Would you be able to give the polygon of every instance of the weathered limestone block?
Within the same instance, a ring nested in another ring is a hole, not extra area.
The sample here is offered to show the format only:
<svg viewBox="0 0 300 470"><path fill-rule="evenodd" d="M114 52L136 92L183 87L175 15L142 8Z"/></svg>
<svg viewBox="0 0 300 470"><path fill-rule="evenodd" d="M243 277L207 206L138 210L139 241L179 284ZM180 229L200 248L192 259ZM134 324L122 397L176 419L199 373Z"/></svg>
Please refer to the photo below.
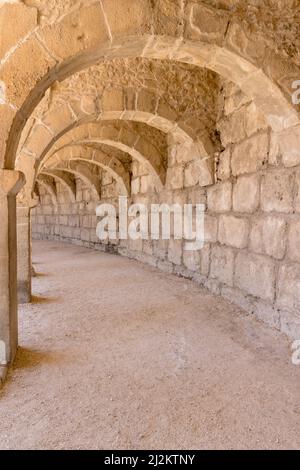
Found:
<svg viewBox="0 0 300 470"><path fill-rule="evenodd" d="M222 44L228 24L228 15L223 10L222 13L202 4L197 4L193 3L189 5L188 12L188 16L190 19L190 23L187 28L186 34L189 39L199 39L205 42L211 42L215 44Z"/></svg>
<svg viewBox="0 0 300 470"><path fill-rule="evenodd" d="M85 188L82 192L82 195L84 202L90 202L92 200L92 196L90 190Z"/></svg>
<svg viewBox="0 0 300 470"><path fill-rule="evenodd" d="M150 4L148 0L123 0L120 2L117 0L102 0L103 8L108 21L109 26L112 37L114 38L124 34L128 35L145 34L150 32L150 28L152 16L150 8Z"/></svg>
<svg viewBox="0 0 300 470"><path fill-rule="evenodd" d="M170 121L165 123L166 127L166 129L170 126L170 122L171 123L177 122L178 118L178 114L176 110L163 98L161 98L158 103L157 112L158 118L157 122L161 122L162 126L162 130L164 127L163 120ZM171 125L173 128L172 124Z"/></svg>
<svg viewBox="0 0 300 470"><path fill-rule="evenodd" d="M101 191L102 193L102 198L110 198L115 196L115 185L111 184L112 185L103 186ZM86 200L85 198L84 200Z"/></svg>
<svg viewBox="0 0 300 470"><path fill-rule="evenodd" d="M143 194L148 192L148 191L152 189L151 181L151 177L148 175L144 176L142 176L140 180L140 192Z"/></svg>
<svg viewBox="0 0 300 470"><path fill-rule="evenodd" d="M72 234L72 238L75 239L80 239L81 232L81 228L79 227L77 227L73 229ZM58 229L61 227L57 226L59 227L55 227L56 231L56 232L54 233L59 234L60 230Z"/></svg>
<svg viewBox="0 0 300 470"><path fill-rule="evenodd" d="M45 119L43 119L43 123L46 127L50 128L53 134L55 135L59 133L65 129L68 125L72 125L76 121L69 107L66 103L57 107L47 114Z"/></svg>
<svg viewBox="0 0 300 470"><path fill-rule="evenodd" d="M218 239L220 243L241 249L246 247L248 242L249 227L249 223L247 219L243 218L236 217L232 215L222 215L219 220Z"/></svg>
<svg viewBox="0 0 300 470"><path fill-rule="evenodd" d="M231 175L231 147L229 146L220 154L217 169L217 174L218 180L224 181L225 180L229 179Z"/></svg>
<svg viewBox="0 0 300 470"><path fill-rule="evenodd" d="M268 160L269 142L268 134L264 133L262 134L258 134L251 137L238 144L236 144L233 150L231 162L232 172L235 176L245 173L251 173L255 172L264 167Z"/></svg>
<svg viewBox="0 0 300 470"><path fill-rule="evenodd" d="M181 0L165 0L162 2L157 2L153 3L155 9L154 14L154 30L155 34L161 35L174 36L180 35L183 29L184 24L181 18L183 6Z"/></svg>
<svg viewBox="0 0 300 470"><path fill-rule="evenodd" d="M173 264L164 260L158 260L157 265L158 269L162 270L161 271L166 273L169 274L173 273L174 269Z"/></svg>
<svg viewBox="0 0 300 470"><path fill-rule="evenodd" d="M275 263L267 257L260 255L253 255L246 252L239 252L236 258L234 282L235 286L252 295L268 301L273 301L275 293Z"/></svg>
<svg viewBox="0 0 300 470"><path fill-rule="evenodd" d="M300 336L300 320L299 316L297 312L293 312L293 313L286 310L284 310L280 312L280 328L283 333L284 333L288 336L295 339L295 340L299 340Z"/></svg>
<svg viewBox="0 0 300 470"><path fill-rule="evenodd" d="M253 223L250 234L250 249L257 253L266 254L277 259L282 259L284 256L286 251L287 229L287 222L283 217L269 216L265 218L256 219Z"/></svg>
<svg viewBox="0 0 300 470"><path fill-rule="evenodd" d="M255 35L255 40L250 40L249 37L239 23L235 21L231 21L229 25L228 31L226 35L226 45L227 47L243 57L247 58L251 62L262 66L265 56L266 52L266 45L263 39L258 36L260 35Z"/></svg>
<svg viewBox="0 0 300 470"><path fill-rule="evenodd" d="M241 308L247 312L252 313L253 313L253 297L249 295L245 295L245 292L244 292L237 288L233 287L223 286L221 289L221 295L232 303L233 303Z"/></svg>
<svg viewBox="0 0 300 470"><path fill-rule="evenodd" d="M125 108L123 90L114 88L115 89L108 89L104 91L102 98L101 104L102 108L102 112L106 112L107 111L111 112L115 111L119 112L120 111L122 112Z"/></svg>
<svg viewBox="0 0 300 470"><path fill-rule="evenodd" d="M167 258L168 250L168 240L164 240L160 239L158 240L153 242L154 248L154 253L156 257L162 260L164 260Z"/></svg>
<svg viewBox="0 0 300 470"><path fill-rule="evenodd" d="M186 191L176 190L177 191L173 191L172 197L171 201L172 199L173 204L179 204L183 207L188 201L188 195Z"/></svg>
<svg viewBox="0 0 300 470"><path fill-rule="evenodd" d="M159 98L158 94L149 90L145 89L143 89L139 91L137 99L137 109L143 111L147 110L147 112L151 114L155 114L157 111L158 102Z"/></svg>
<svg viewBox="0 0 300 470"><path fill-rule="evenodd" d="M234 186L233 191L233 210L238 212L242 212L251 213L256 211L258 207L259 203L260 193L260 180L259 176L255 175L249 176L242 176L238 178Z"/></svg>
<svg viewBox="0 0 300 470"><path fill-rule="evenodd" d="M109 34L108 34L100 4L96 3L71 13L64 16L63 20L55 24L46 26L42 28L39 34L49 50L51 51L54 56L63 59L74 55L89 48L94 47L102 42L109 40Z"/></svg>
<svg viewBox="0 0 300 470"><path fill-rule="evenodd" d="M208 243L206 243L202 249L200 251L200 271L202 275L207 277L209 274L210 266L211 258L210 260L211 250L211 245Z"/></svg>
<svg viewBox="0 0 300 470"><path fill-rule="evenodd" d="M178 189L182 189L184 184L184 177L183 166L179 165L181 166L177 166L170 168L168 168L167 173L167 177L166 186L167 188Z"/></svg>
<svg viewBox="0 0 300 470"><path fill-rule="evenodd" d="M182 265L182 261L183 247L182 240L176 240L172 239L169 241L168 254L168 260L174 264L178 265Z"/></svg>
<svg viewBox="0 0 300 470"><path fill-rule="evenodd" d="M273 307L272 304L254 297L250 296L245 297L245 295L241 290L240 292L241 300L240 304L237 297L233 297L232 301L238 305L250 314L254 314L257 318L270 326L279 330L281 329L281 318L280 313L277 308Z"/></svg>
<svg viewBox="0 0 300 470"><path fill-rule="evenodd" d="M75 215L77 214L73 215L69 215L68 218L68 225L71 227L79 227L80 223L80 220L79 215Z"/></svg>
<svg viewBox="0 0 300 470"><path fill-rule="evenodd" d="M282 265L279 270L278 280L278 284L277 305L282 309L295 310L299 317L300 305L300 265L296 263L291 263Z"/></svg>
<svg viewBox="0 0 300 470"><path fill-rule="evenodd" d="M234 285L233 284L234 262L234 253L231 248L215 245L217 246L212 246L211 254L210 278L217 279L221 282L230 286Z"/></svg>
<svg viewBox="0 0 300 470"><path fill-rule="evenodd" d="M219 280L208 278L210 279L205 279L203 284L209 291L215 295L219 296L221 293L221 287L222 287L219 281Z"/></svg>
<svg viewBox="0 0 300 470"><path fill-rule="evenodd" d="M232 113L239 110L244 104L248 103L251 99L247 96L239 89L237 88L235 92L232 93L225 97L225 105L224 109L225 113L227 116Z"/></svg>
<svg viewBox="0 0 300 470"><path fill-rule="evenodd" d="M140 176L144 176L148 175L149 172L148 169L147 165L139 163L138 166L138 171L137 175Z"/></svg>
<svg viewBox="0 0 300 470"><path fill-rule="evenodd" d="M25 144L27 150L32 153L38 158L51 140L53 139L54 135L47 127L43 125L37 124L34 128Z"/></svg>
<svg viewBox="0 0 300 470"><path fill-rule="evenodd" d="M269 158L269 162L268 160L269 165L275 166L275 167L280 165L281 155L281 151L279 143L278 134L272 131L270 135L270 143Z"/></svg>
<svg viewBox="0 0 300 470"><path fill-rule="evenodd" d="M278 139L280 148L282 154L282 158L283 164L287 167L292 167L300 164L300 125L287 129L278 135Z"/></svg>
<svg viewBox="0 0 300 470"><path fill-rule="evenodd" d="M237 111L226 118L223 118L218 124L218 129L221 134L221 140L224 146L226 146L232 143L236 143L241 141L246 138L246 109L247 108L243 107Z"/></svg>
<svg viewBox="0 0 300 470"><path fill-rule="evenodd" d="M124 93L125 107L128 111L131 111L136 109L136 101L137 91L135 88L131 87L127 87L123 89Z"/></svg>
<svg viewBox="0 0 300 470"><path fill-rule="evenodd" d="M85 228L86 229L81 229L81 236L80 234L81 240L89 242L90 240L90 230Z"/></svg>
<svg viewBox="0 0 300 470"><path fill-rule="evenodd" d="M138 177L139 175L139 164L135 159L132 163L131 168L132 174L132 178Z"/></svg>
<svg viewBox="0 0 300 470"><path fill-rule="evenodd" d="M102 184L105 185L112 184L113 182L113 177L106 171L105 171L102 176Z"/></svg>
<svg viewBox="0 0 300 470"><path fill-rule="evenodd" d="M193 188L189 188L188 193L188 199L186 202L194 205L197 204L206 204L206 191L204 190L205 189L200 187L197 187Z"/></svg>
<svg viewBox="0 0 300 470"><path fill-rule="evenodd" d="M265 116L268 123L273 129L274 131L279 132L284 128L286 128L290 125L294 125L300 121L296 113L290 106L287 106L286 99L278 87L272 83L265 73L261 70L253 70L246 79L241 81L241 87L248 95L252 97L256 105Z"/></svg>
<svg viewBox="0 0 300 470"><path fill-rule="evenodd" d="M253 312L258 319L259 319L270 326L275 328L279 330L281 328L280 321L280 313L276 307L269 303L259 299L254 299L253 304Z"/></svg>
<svg viewBox="0 0 300 470"><path fill-rule="evenodd" d="M300 210L300 171L298 170L295 175L295 194L294 207L297 213L298 212L299 214Z"/></svg>
<svg viewBox="0 0 300 470"><path fill-rule="evenodd" d="M213 159L206 159L201 159L203 160L198 159L193 161L187 165L184 171L184 187L190 187L194 186L198 184L201 186L205 186L213 184L214 182L213 168L214 164Z"/></svg>
<svg viewBox="0 0 300 470"><path fill-rule="evenodd" d="M148 255L153 256L154 246L154 244L152 240L143 240L143 252L147 254Z"/></svg>
<svg viewBox="0 0 300 470"><path fill-rule="evenodd" d="M14 47L16 43L36 27L37 23L37 10L34 8L29 8L21 3L16 3L8 2L0 7L0 30L6 33L1 35L0 52L0 58L4 57L9 50Z"/></svg>
<svg viewBox="0 0 300 470"><path fill-rule="evenodd" d="M173 145L170 151L171 159L176 161L179 164L185 164L191 162L194 158L196 153L197 156L198 154L198 149L193 145L185 143L181 144Z"/></svg>
<svg viewBox="0 0 300 470"><path fill-rule="evenodd" d="M293 197L294 179L294 175L288 172L279 171L266 173L262 178L261 191L261 207L263 211L270 212L275 211L279 212L288 213L292 212L293 208Z"/></svg>
<svg viewBox="0 0 300 470"><path fill-rule="evenodd" d="M60 215L59 220L60 225L63 225L67 226L68 224L68 216L66 215Z"/></svg>
<svg viewBox="0 0 300 470"><path fill-rule="evenodd" d="M245 111L245 130L248 137L249 137L259 131L268 128L268 124L264 116L258 109L256 105L253 102L249 105L248 105Z"/></svg>
<svg viewBox="0 0 300 470"><path fill-rule="evenodd" d="M131 185L131 190L132 194L138 194L140 191L140 178L134 178L133 180L132 178Z"/></svg>
<svg viewBox="0 0 300 470"><path fill-rule="evenodd" d="M72 227L66 226L61 226L61 228L60 232L62 236L62 237L69 238L70 238L71 240L73 231ZM84 240L84 238L81 239Z"/></svg>
<svg viewBox="0 0 300 470"><path fill-rule="evenodd" d="M0 72L0 81L3 81L6 85L6 96L8 101L18 107L22 105L30 92L36 84L56 63L54 59L50 56L34 37L32 37L21 44L7 62Z"/></svg>
<svg viewBox="0 0 300 470"><path fill-rule="evenodd" d="M211 243L215 243L217 240L218 225L218 221L217 217L211 216L205 213L204 218L204 236L205 242Z"/></svg>
<svg viewBox="0 0 300 470"><path fill-rule="evenodd" d="M186 268L192 271L198 271L200 267L200 252L198 251L191 251L183 250L183 262Z"/></svg>
<svg viewBox="0 0 300 470"><path fill-rule="evenodd" d="M130 238L128 241L128 246L129 250L134 251L136 251L141 252L143 248L143 240L140 238L136 240L134 240Z"/></svg>
<svg viewBox="0 0 300 470"><path fill-rule="evenodd" d="M91 227L91 216L89 215L84 215L82 218L82 225L84 228L88 228Z"/></svg>
<svg viewBox="0 0 300 470"><path fill-rule="evenodd" d="M288 255L291 261L295 261L300 262L300 221L299 219L297 220L293 220L290 225L288 240Z"/></svg>
<svg viewBox="0 0 300 470"><path fill-rule="evenodd" d="M231 182L223 182L225 183L220 183L208 188L207 193L207 200L208 210L214 212L225 212L231 210L232 202L232 186Z"/></svg>

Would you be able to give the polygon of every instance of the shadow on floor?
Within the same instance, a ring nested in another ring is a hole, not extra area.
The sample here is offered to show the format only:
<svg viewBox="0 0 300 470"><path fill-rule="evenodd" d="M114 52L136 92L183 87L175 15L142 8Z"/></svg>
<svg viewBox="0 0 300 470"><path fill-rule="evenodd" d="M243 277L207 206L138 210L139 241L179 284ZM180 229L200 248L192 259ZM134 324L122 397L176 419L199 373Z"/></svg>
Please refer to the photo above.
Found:
<svg viewBox="0 0 300 470"><path fill-rule="evenodd" d="M56 302L60 300L58 297L46 297L33 295L31 298L31 303L34 304L47 304Z"/></svg>
<svg viewBox="0 0 300 470"><path fill-rule="evenodd" d="M42 351L30 349L19 347L16 356L15 360L12 366L12 370L22 369L35 367L40 364L49 364L54 363L56 364L61 361L63 355L49 351Z"/></svg>
<svg viewBox="0 0 300 470"><path fill-rule="evenodd" d="M19 347L13 364L9 366L5 380L2 383L0 380L0 397L5 388L10 385L12 381L16 370L29 369L35 369L47 365L51 364L56 366L56 367L62 364L61 368L66 362L66 356L62 353L55 352L51 351L41 351Z"/></svg>
<svg viewBox="0 0 300 470"><path fill-rule="evenodd" d="M47 273L45 273L35 272L32 276L36 278L45 277L47 277L51 275Z"/></svg>

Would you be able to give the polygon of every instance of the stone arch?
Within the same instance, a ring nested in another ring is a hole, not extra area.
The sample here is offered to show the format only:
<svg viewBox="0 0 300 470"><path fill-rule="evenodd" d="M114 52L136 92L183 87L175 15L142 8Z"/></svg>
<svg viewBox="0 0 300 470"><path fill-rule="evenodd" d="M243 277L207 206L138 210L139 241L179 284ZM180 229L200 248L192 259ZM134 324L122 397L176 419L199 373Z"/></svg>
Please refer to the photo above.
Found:
<svg viewBox="0 0 300 470"><path fill-rule="evenodd" d="M190 63L213 70L238 85L246 95L253 99L256 104L264 113L268 122L275 132L283 132L287 129L299 125L299 117L296 111L286 99L276 84L258 67L248 60L233 52L225 46L212 45L198 41L185 40L181 38L174 42L174 37L146 36L125 36L106 43L100 42L98 46L89 50L82 51L75 57L65 57L63 62L59 64L50 60L42 61L35 64L36 69L33 75L33 83L29 81L29 89L25 86L23 95L18 93L16 102L11 102L9 92L5 104L9 111L11 127L8 123L8 135L4 162L4 166L9 169L14 168L15 156L20 136L26 120L51 84L56 80L60 81L74 73L104 58L127 57L143 57L153 59L167 59ZM26 56L33 45L27 45L34 39L30 38L20 46L26 48L23 52ZM15 64L17 70L16 83L21 80L22 70ZM51 40L58 45L53 30L50 34ZM18 60L18 53L11 59ZM16 113L16 106L21 108Z"/></svg>
<svg viewBox="0 0 300 470"><path fill-rule="evenodd" d="M91 171L86 162L80 161L68 161L49 168L44 167L43 171L53 170L63 172L69 173L81 179L90 189L92 193L96 198L101 199L101 189L100 180L98 176Z"/></svg>
<svg viewBox="0 0 300 470"><path fill-rule="evenodd" d="M128 129L122 128L121 131L111 125L107 126L99 123L79 126L64 134L55 144L54 149L50 151L48 155L45 155L42 165L47 164L47 160L64 149L70 149L70 152L77 152L76 146L91 147L101 144L121 150L130 155L139 162L147 167L150 173L154 178L158 190L162 188L166 180L166 168L162 160L162 156L153 144L147 139L138 133Z"/></svg>
<svg viewBox="0 0 300 470"><path fill-rule="evenodd" d="M54 178L51 177L46 175L40 174L37 178L37 184L38 184L44 187L48 194L50 195L53 206L56 207L57 205L57 193Z"/></svg>
<svg viewBox="0 0 300 470"><path fill-rule="evenodd" d="M161 110L158 106L159 97L150 92L142 92L153 95L153 101L149 98L138 101L125 99L126 91L118 88L111 90L102 96L103 105L100 105L101 110L91 109L91 113L71 112L72 102L60 106L59 110L55 109L50 112L44 122L39 122L35 124L23 146L19 153L25 153L41 160L59 138L65 133L81 125L95 122L102 122L115 120L126 121L141 122L158 129L165 133L171 133L176 141L186 144L192 144L193 140L197 138L198 129L187 128L186 124L178 122L170 107L165 103ZM205 149L206 145L210 150L214 147L207 136L203 136L203 145Z"/></svg>
<svg viewBox="0 0 300 470"><path fill-rule="evenodd" d="M64 168L65 169L69 168L69 164L73 165L73 162L88 162L101 168L109 173L116 181L119 186L121 195L130 196L130 175L122 163L117 159L92 148L84 147L80 145L61 148L61 151L54 153L40 169L38 174L46 169Z"/></svg>
<svg viewBox="0 0 300 470"><path fill-rule="evenodd" d="M55 169L47 170L49 169L44 169L39 175L51 177L61 183L62 185L67 191L71 201L74 202L76 201L76 184L74 178L71 177L70 172Z"/></svg>

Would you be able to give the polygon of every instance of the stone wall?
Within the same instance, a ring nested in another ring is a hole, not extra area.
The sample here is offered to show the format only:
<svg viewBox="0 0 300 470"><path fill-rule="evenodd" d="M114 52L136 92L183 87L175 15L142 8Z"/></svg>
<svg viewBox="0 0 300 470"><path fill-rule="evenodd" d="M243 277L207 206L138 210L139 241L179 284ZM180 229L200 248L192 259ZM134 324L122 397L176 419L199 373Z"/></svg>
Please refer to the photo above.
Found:
<svg viewBox="0 0 300 470"><path fill-rule="evenodd" d="M53 205L50 197L44 189L40 188L41 205L32 212L33 237L63 240L102 250L108 250L146 262L168 272L194 279L215 293L223 296L270 325L295 338L300 337L300 224L299 220L300 204L300 168L295 161L286 154L283 159L275 137L256 107L235 85L227 84L223 96L223 101L217 127L222 145L222 150L216 162L216 184L203 188L198 185L197 161L176 146L169 146L167 177L164 189L157 193L152 178L143 165L133 161L131 168L131 197L133 202L154 203L206 203L205 230L205 247L196 253L183 250L183 242L178 240L162 241L143 240L100 243L96 235L97 218L94 212L98 202L81 180L76 179L76 202L70 203L68 196L59 184L57 206ZM118 187L107 173L102 173L101 200L117 202Z"/></svg>

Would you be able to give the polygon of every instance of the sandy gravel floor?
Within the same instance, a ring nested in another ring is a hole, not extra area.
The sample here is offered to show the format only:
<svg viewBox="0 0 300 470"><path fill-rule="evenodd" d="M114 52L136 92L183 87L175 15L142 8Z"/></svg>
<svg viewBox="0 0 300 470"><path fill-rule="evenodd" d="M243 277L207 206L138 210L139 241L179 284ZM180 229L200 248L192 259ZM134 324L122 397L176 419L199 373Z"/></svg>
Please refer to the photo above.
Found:
<svg viewBox="0 0 300 470"><path fill-rule="evenodd" d="M191 282L171 276L125 258L52 242L34 242L34 263L39 276L34 279L34 302L20 308L20 348L14 368L10 371L7 382L0 392L0 449L71 449L76 448L117 449L300 448L300 366L291 365L291 343L286 338Z"/></svg>

